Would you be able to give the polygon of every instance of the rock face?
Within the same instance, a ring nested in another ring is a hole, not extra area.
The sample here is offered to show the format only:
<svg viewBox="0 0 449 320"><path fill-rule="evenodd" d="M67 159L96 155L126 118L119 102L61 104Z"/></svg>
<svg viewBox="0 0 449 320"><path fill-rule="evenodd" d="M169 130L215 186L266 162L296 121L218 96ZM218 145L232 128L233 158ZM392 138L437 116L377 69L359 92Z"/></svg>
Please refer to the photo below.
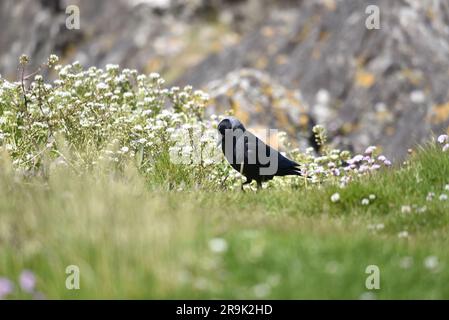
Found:
<svg viewBox="0 0 449 320"><path fill-rule="evenodd" d="M118 0L113 2L105 0L39 0L2 0L0 4L0 25L2 29L0 40L0 72L4 77L16 78L17 56L23 53L29 54L37 67L51 52L64 56L63 63L77 60L87 66L115 63L144 72L158 71L171 82L178 85L189 84L207 89L214 98L210 111L222 112L233 108L253 126L266 126L285 130L296 139L302 128L310 128L314 121L327 127L336 143L348 143L358 152L370 144L382 146L387 156L402 157L408 148L427 140L432 132L439 133L447 131L449 122L449 2L445 0L319 0L315 1L295 0L270 1L266 0ZM68 30L65 26L67 4L79 5L81 13L81 30ZM378 6L380 15L380 29L368 29L365 22L370 15L366 10L369 5Z"/></svg>
<svg viewBox="0 0 449 320"><path fill-rule="evenodd" d="M272 13L269 21L246 35L238 45L211 56L185 75L179 82L201 86L222 77L232 70L248 67L262 69L282 84L291 89L300 89L307 104L319 123L339 132L349 139L357 152L370 143L382 145L386 154L395 157L404 155L408 147L428 139L432 131L436 133L447 131L449 112L449 2L412 0L406 1L366 1L354 0L342 1L324 0L320 1L301 1L284 12L280 9ZM380 29L369 30L365 25L367 6L375 3L380 9Z"/></svg>
<svg viewBox="0 0 449 320"><path fill-rule="evenodd" d="M32 59L32 69L43 63L52 52L66 58L61 62L71 62L77 60L86 67L92 65L103 67L109 63L119 64L124 67L135 68L142 72L159 71L168 80L177 78L190 67L198 63L212 52L236 42L239 37L237 30L251 29L249 25L254 25L253 19L243 19L242 15L247 1L239 0L118 0L114 1L106 0L1 0L0 5L0 26L2 30L0 41L0 74L11 79L16 78L17 60L22 53L28 54ZM66 21L71 12L66 13L66 8L70 5L76 5L80 12L80 30L69 30L66 26Z"/></svg>
<svg viewBox="0 0 449 320"><path fill-rule="evenodd" d="M10 0L0 1L0 25L2 32L0 39L0 74L5 77L12 79L17 79L18 58L21 54L25 53L31 56L33 60L32 69L36 68L40 63L45 62L50 53L63 53L70 43L77 41L81 33L75 32L65 32L65 17L61 14L62 10L58 1L44 1L24 0L18 1Z"/></svg>
<svg viewBox="0 0 449 320"><path fill-rule="evenodd" d="M206 110L206 114L225 114L230 111L257 135L261 138L267 137L267 128L285 131L295 144L304 148L309 146L314 140L312 133L312 128L315 123L310 117L308 105L304 101L301 92L297 90L291 90L281 85L268 74L257 69L240 69L230 73L222 79L212 81L207 85L206 90L210 96L210 104Z"/></svg>

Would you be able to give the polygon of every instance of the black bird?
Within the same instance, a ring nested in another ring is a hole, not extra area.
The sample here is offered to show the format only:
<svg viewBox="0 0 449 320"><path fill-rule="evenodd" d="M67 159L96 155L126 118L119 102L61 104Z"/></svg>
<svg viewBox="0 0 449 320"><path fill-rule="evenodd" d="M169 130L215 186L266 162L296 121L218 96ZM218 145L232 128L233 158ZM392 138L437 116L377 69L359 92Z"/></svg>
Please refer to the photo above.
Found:
<svg viewBox="0 0 449 320"><path fill-rule="evenodd" d="M262 182L270 180L275 176L282 176L293 175L302 176L299 164L285 157L276 150L267 145L253 134L245 129L242 123L237 119L233 117L227 117L220 122L217 128L221 136L221 141L222 150L227 160L233 168L245 176L247 180L242 185L248 184L255 180L259 189L262 185Z"/></svg>

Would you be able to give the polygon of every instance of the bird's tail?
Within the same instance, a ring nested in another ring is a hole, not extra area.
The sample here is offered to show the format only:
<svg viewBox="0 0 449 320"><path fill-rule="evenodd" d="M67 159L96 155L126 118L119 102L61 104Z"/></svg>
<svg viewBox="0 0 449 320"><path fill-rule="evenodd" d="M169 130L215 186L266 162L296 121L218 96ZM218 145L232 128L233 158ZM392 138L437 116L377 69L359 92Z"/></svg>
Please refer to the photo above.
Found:
<svg viewBox="0 0 449 320"><path fill-rule="evenodd" d="M278 175L282 176L293 175L300 176L308 178L312 178L311 177L305 174L301 169L302 168L296 167L292 167L290 168L289 168L281 170L280 171Z"/></svg>

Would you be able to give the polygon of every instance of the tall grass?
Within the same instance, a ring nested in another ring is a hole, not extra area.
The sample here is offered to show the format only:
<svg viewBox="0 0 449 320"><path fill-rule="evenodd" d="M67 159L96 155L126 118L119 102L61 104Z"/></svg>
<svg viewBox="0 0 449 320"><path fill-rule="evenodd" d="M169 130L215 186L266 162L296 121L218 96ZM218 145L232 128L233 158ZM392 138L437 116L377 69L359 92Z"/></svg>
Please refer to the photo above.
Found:
<svg viewBox="0 0 449 320"><path fill-rule="evenodd" d="M3 160L0 178L0 275L16 281L21 271L30 269L37 277L36 288L48 298L374 298L449 298L448 207L448 201L439 200L439 195L449 193L444 186L449 183L449 157L434 147L428 146L409 159L406 165L377 173L368 178L361 178L342 189L335 185L311 186L305 189L270 189L257 192L190 190L177 192L160 188L158 177L143 178L133 166L127 166L123 175L112 175L100 170L80 175L62 167L54 171L48 180L37 178L17 179L13 169L8 169L8 160ZM367 265L378 265L381 273L381 289L370 291L365 286ZM80 290L68 290L65 285L67 265L79 265L81 283ZM8 298L33 298L17 288ZM341 200L334 203L329 198L338 191ZM362 199L375 195L368 205L362 205ZM432 201L425 200L429 192L436 193ZM161 168L160 172L169 172L168 168Z"/></svg>
<svg viewBox="0 0 449 320"><path fill-rule="evenodd" d="M136 71L109 65L104 70L93 67L86 70L78 63L54 66L58 59L53 55L46 65L58 73L56 81L49 83L39 74L26 76L27 56L20 59L23 77L17 83L0 79L0 298L355 298L448 298L448 227L449 159L447 155L449 137L443 135L438 140L442 148L431 144L421 149L401 166L391 169L391 162L370 146L363 154L355 155L327 146L325 129L318 126L313 129L322 150L318 157L309 149L302 153L279 136L290 152L289 156L301 163L311 181L298 177L276 178L256 193L250 185L244 193L239 190L242 177L225 162L214 137L219 117L204 118L203 109L207 103L207 95L188 86L184 88L165 88L163 79L158 74L138 75ZM381 288L370 292L365 286L368 265L377 265L381 273ZM71 265L79 266L81 283L79 290L68 290L66 268ZM28 280L28 286L23 283L24 274Z"/></svg>

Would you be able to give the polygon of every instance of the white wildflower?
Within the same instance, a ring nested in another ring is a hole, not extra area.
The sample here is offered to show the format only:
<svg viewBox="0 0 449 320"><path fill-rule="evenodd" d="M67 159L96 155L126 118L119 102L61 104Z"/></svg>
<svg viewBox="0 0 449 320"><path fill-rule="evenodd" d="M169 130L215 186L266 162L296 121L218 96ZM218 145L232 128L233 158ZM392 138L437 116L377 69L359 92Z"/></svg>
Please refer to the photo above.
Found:
<svg viewBox="0 0 449 320"><path fill-rule="evenodd" d="M340 201L340 195L339 193L335 193L331 196L330 200L331 198L331 202L335 203Z"/></svg>
<svg viewBox="0 0 449 320"><path fill-rule="evenodd" d="M209 241L209 248L212 252L217 253L221 253L225 252L228 248L228 245L226 240L222 238L214 238Z"/></svg>
<svg viewBox="0 0 449 320"><path fill-rule="evenodd" d="M407 205L403 205L401 208L401 212L404 214L412 213L411 212L411 206Z"/></svg>
<svg viewBox="0 0 449 320"><path fill-rule="evenodd" d="M150 77L151 80L155 80L160 78L160 75L157 73L150 73L149 77Z"/></svg>
<svg viewBox="0 0 449 320"><path fill-rule="evenodd" d="M107 83L101 82L97 84L96 88L99 90L106 90L110 87L106 84Z"/></svg>
<svg viewBox="0 0 449 320"><path fill-rule="evenodd" d="M434 256L427 256L424 261L424 265L427 269L431 270L435 270L439 265L439 261L438 257Z"/></svg>
<svg viewBox="0 0 449 320"><path fill-rule="evenodd" d="M398 233L398 237L401 238L407 238L409 237L409 233L406 231L402 231Z"/></svg>
<svg viewBox="0 0 449 320"><path fill-rule="evenodd" d="M270 293L271 291L271 287L270 285L265 283L260 283L262 284L258 284L253 287L253 290L256 297L261 298L267 297Z"/></svg>
<svg viewBox="0 0 449 320"><path fill-rule="evenodd" d="M412 267L413 263L413 258L409 256L402 258L399 263L399 266L403 269L408 269Z"/></svg>
<svg viewBox="0 0 449 320"><path fill-rule="evenodd" d="M107 64L106 67L106 71L110 72L111 71L115 71L119 70L119 65L113 64Z"/></svg>
<svg viewBox="0 0 449 320"><path fill-rule="evenodd" d="M125 146L123 147L119 150L123 153L127 153L129 150L129 148Z"/></svg>

